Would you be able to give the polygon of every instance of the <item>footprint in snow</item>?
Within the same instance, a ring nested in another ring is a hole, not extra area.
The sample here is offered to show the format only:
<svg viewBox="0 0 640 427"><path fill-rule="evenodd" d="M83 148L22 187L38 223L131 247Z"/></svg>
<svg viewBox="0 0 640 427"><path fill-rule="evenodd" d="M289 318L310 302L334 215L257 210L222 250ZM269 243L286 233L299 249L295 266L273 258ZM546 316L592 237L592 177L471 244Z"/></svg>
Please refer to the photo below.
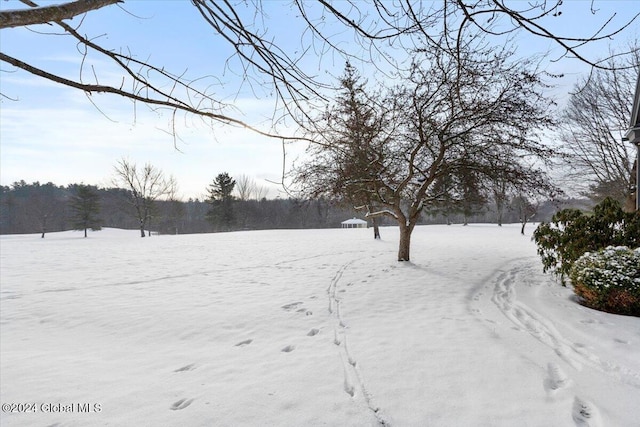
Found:
<svg viewBox="0 0 640 427"><path fill-rule="evenodd" d="M175 370L173 371L176 372L181 372L190 371L195 369L195 363L191 363L193 364L186 365L182 367Z"/></svg>
<svg viewBox="0 0 640 427"><path fill-rule="evenodd" d="M293 310L297 308L299 306L303 304L303 302L295 302L287 304L286 304L281 307L283 309L287 311Z"/></svg>
<svg viewBox="0 0 640 427"><path fill-rule="evenodd" d="M307 336L314 336L318 334L320 332L319 329L315 328L311 329L307 334Z"/></svg>
<svg viewBox="0 0 640 427"><path fill-rule="evenodd" d="M342 342L341 341L338 337L337 333L334 329L334 339L333 343L337 346L340 346Z"/></svg>
<svg viewBox="0 0 640 427"><path fill-rule="evenodd" d="M578 427L602 427L598 410L591 402L575 397L572 414L572 418Z"/></svg>
<svg viewBox="0 0 640 427"><path fill-rule="evenodd" d="M251 343L252 343L253 340L251 339L246 339L234 345L237 347L239 347L247 345Z"/></svg>
<svg viewBox="0 0 640 427"><path fill-rule="evenodd" d="M345 378L343 384L343 388L344 390L349 396L354 397L355 395L355 388L353 384L349 381L345 373Z"/></svg>
<svg viewBox="0 0 640 427"><path fill-rule="evenodd" d="M187 407L192 403L194 399L189 399L183 398L173 403L170 408L172 410L181 410Z"/></svg>
<svg viewBox="0 0 640 427"><path fill-rule="evenodd" d="M293 345L288 345L282 349L281 352L283 352L287 353L292 352L295 348L295 346Z"/></svg>
<svg viewBox="0 0 640 427"><path fill-rule="evenodd" d="M552 392L569 387L571 385L571 381L564 371L555 363L549 363L547 371L548 371L548 376L544 382L545 387L548 391Z"/></svg>

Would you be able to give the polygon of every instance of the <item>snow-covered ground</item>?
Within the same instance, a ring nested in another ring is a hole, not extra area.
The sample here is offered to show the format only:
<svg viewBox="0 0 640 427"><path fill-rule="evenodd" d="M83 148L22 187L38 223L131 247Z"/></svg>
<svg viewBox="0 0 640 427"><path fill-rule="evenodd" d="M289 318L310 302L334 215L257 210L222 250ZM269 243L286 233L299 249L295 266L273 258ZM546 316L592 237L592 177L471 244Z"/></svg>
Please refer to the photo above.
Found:
<svg viewBox="0 0 640 427"><path fill-rule="evenodd" d="M382 228L382 241L373 241L371 229L282 230L139 238L136 231L104 230L84 239L76 232L0 237L2 426L588 426L640 426L640 319L596 312L574 303L571 292L543 273L530 236L520 236L518 226L417 226L412 237L412 263L396 263L397 228ZM38 411L26 413L10 412L17 409Z"/></svg>

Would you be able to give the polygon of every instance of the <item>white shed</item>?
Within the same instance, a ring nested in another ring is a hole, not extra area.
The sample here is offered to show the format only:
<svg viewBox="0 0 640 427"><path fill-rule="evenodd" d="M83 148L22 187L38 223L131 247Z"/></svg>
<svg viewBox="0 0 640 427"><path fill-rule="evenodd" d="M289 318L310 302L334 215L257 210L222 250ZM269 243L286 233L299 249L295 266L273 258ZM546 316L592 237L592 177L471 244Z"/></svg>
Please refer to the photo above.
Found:
<svg viewBox="0 0 640 427"><path fill-rule="evenodd" d="M360 219L354 217L354 218L346 220L341 223L342 224L342 228L365 228L369 227L367 221Z"/></svg>

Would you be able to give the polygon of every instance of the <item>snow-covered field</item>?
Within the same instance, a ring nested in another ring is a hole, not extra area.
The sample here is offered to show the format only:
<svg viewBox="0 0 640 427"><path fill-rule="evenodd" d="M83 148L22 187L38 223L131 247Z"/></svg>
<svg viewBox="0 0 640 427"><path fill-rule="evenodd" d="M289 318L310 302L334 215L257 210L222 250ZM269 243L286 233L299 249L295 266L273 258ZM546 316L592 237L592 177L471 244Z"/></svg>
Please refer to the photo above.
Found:
<svg viewBox="0 0 640 427"><path fill-rule="evenodd" d="M640 319L596 312L574 303L571 292L543 273L530 236L520 236L518 226L417 226L412 239L412 263L396 263L397 228L382 228L382 241L373 241L371 230L282 230L139 238L136 231L104 230L84 239L76 232L0 237L2 426L603 426L640 426Z"/></svg>

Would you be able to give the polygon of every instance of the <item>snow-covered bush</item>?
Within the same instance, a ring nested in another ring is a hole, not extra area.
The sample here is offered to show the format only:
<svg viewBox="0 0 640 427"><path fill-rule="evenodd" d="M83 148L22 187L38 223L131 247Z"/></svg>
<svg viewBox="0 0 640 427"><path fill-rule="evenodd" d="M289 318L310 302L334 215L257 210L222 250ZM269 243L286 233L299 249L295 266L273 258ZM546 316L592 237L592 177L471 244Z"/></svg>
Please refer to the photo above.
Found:
<svg viewBox="0 0 640 427"><path fill-rule="evenodd" d="M594 253L585 253L574 263L570 271L570 278L576 294L582 298L585 305L600 310L621 314L628 314L640 316L640 247L633 250L623 246L611 246Z"/></svg>
<svg viewBox="0 0 640 427"><path fill-rule="evenodd" d="M542 259L544 272L552 271L559 276L563 285L565 285L565 279L571 270L573 263L587 252L595 252L609 246L621 246L636 247L640 246L640 212L627 213L623 211L619 203L612 199L608 198L596 206L591 214L574 209L565 209L555 214L549 223L543 223L534 231L533 238L537 245L537 250Z"/></svg>

